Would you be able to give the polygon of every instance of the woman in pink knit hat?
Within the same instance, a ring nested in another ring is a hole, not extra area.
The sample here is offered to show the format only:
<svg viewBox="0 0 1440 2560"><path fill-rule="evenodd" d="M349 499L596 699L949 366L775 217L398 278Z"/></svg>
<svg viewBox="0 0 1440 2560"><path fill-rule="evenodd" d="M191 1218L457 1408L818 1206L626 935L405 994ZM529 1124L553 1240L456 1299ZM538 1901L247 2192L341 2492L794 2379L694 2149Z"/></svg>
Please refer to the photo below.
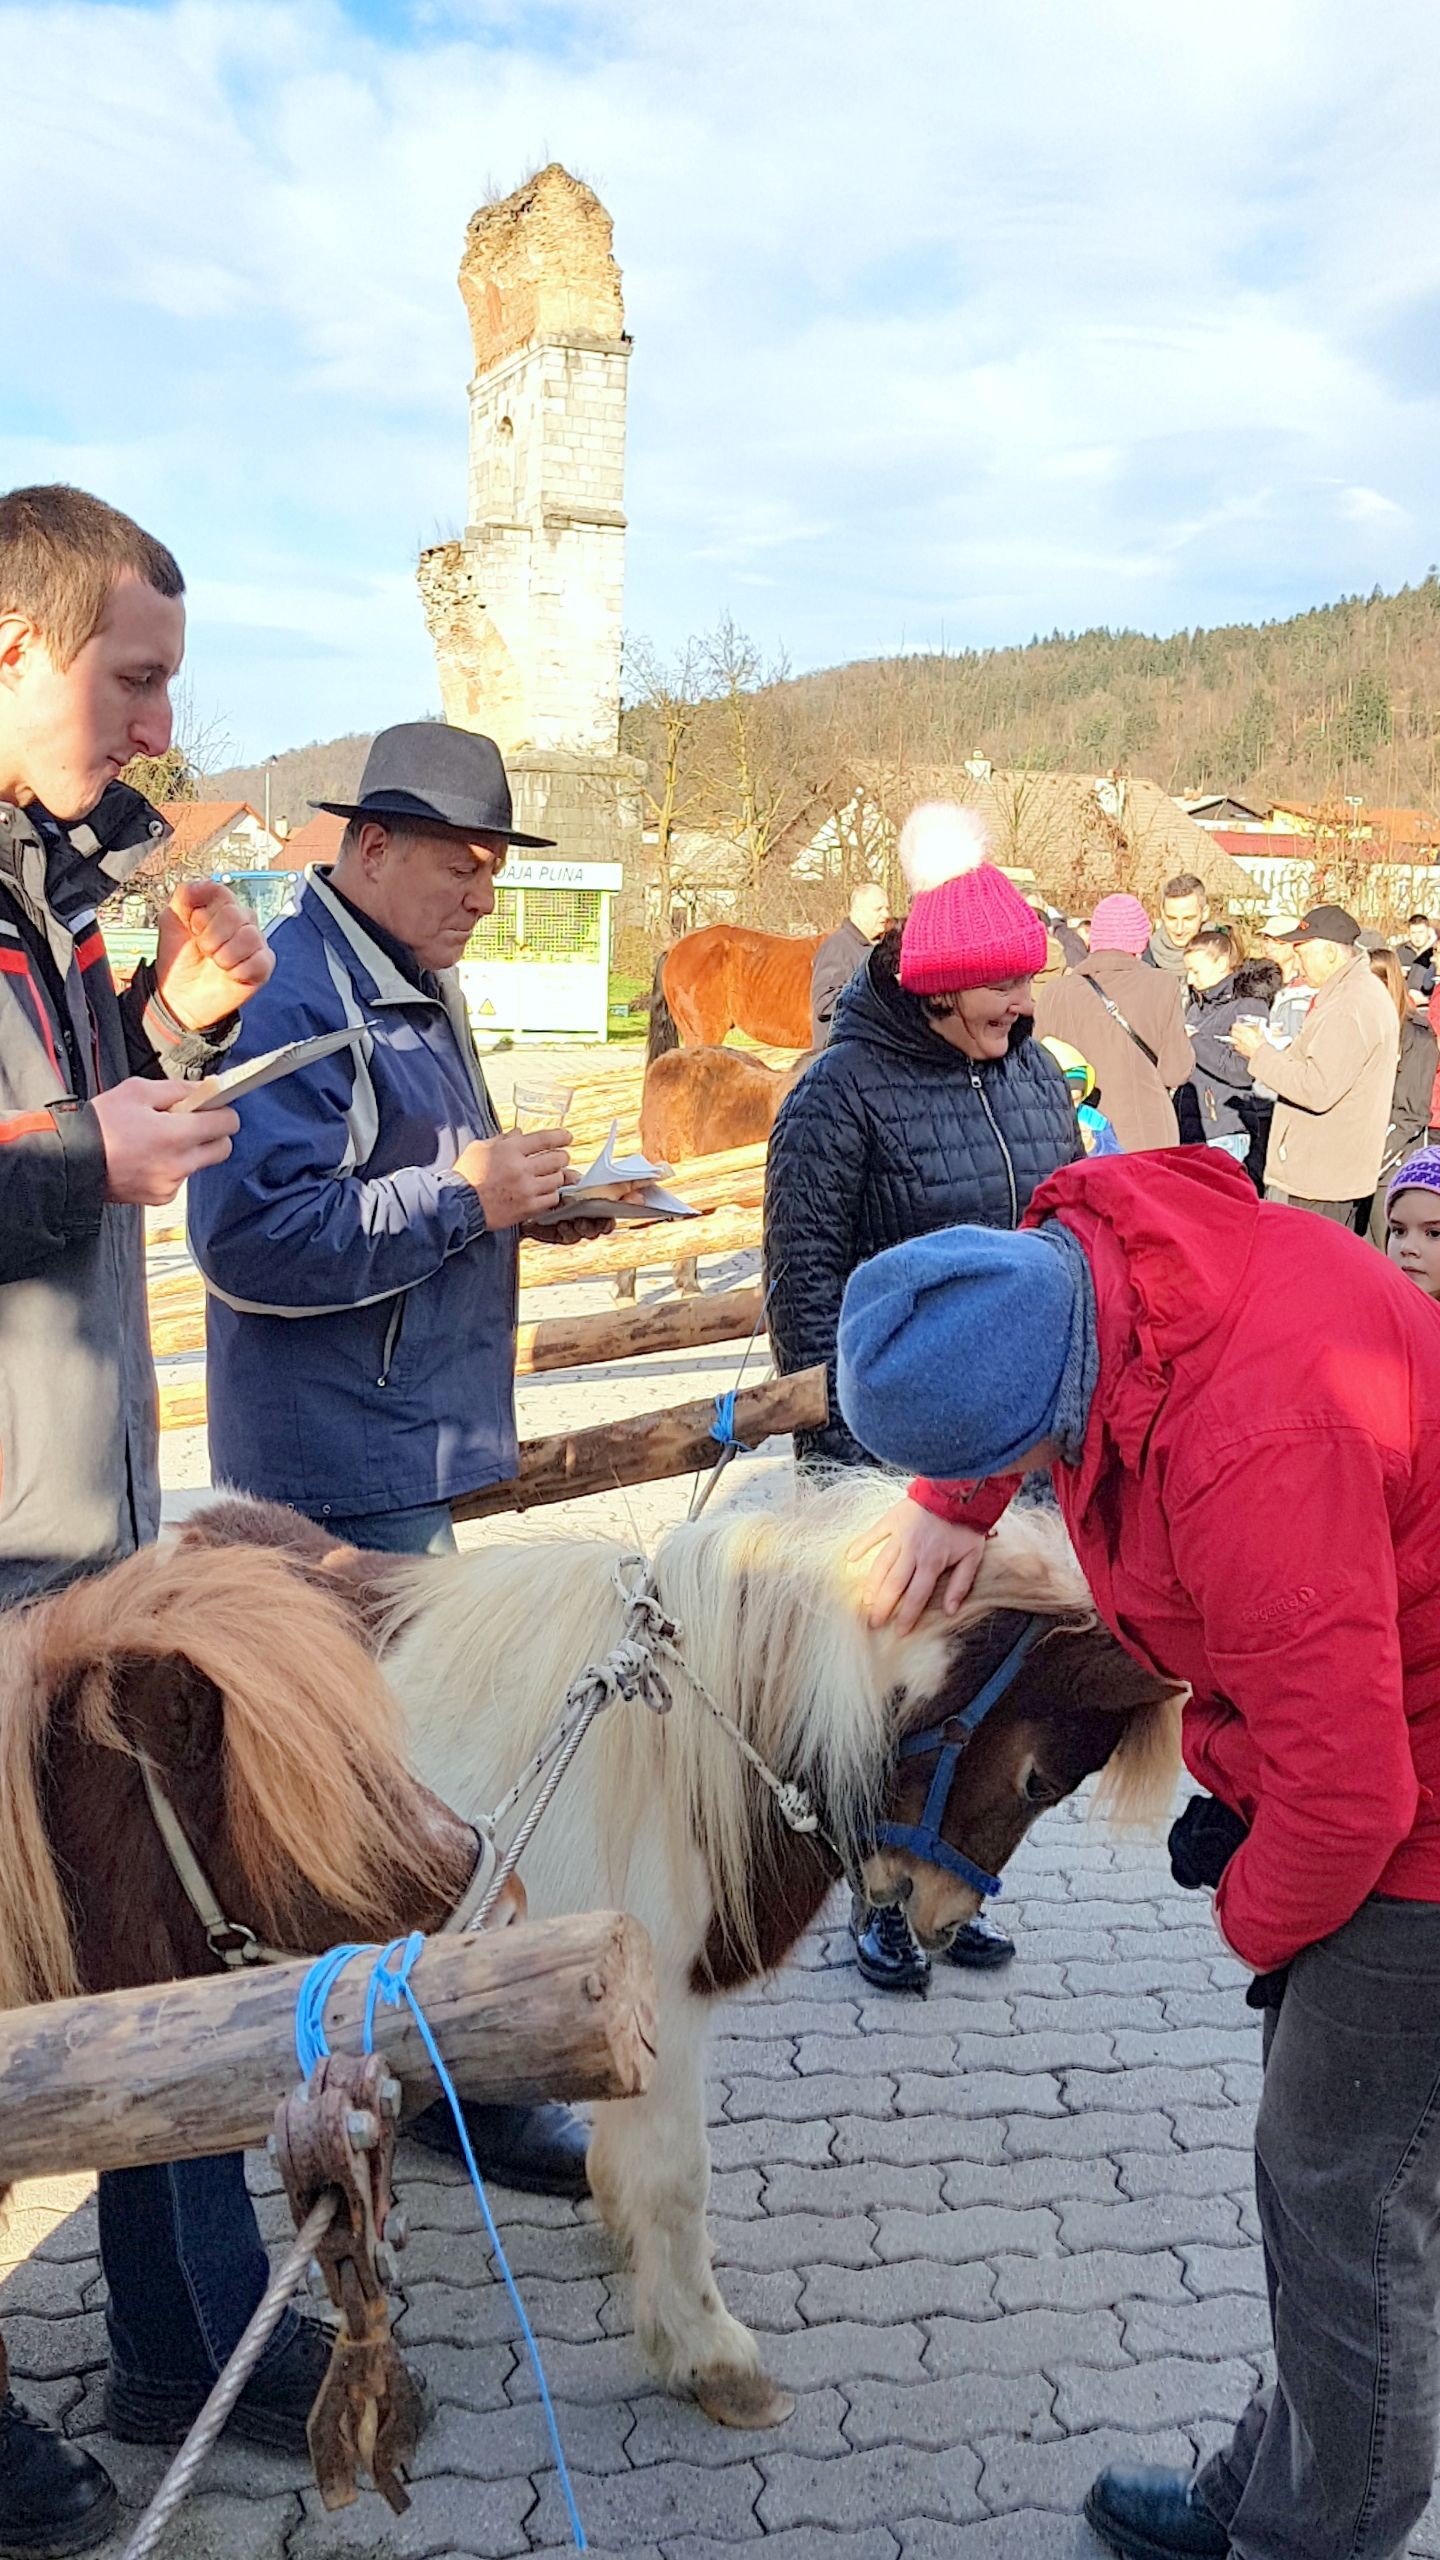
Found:
<svg viewBox="0 0 1440 2560"><path fill-rule="evenodd" d="M1035 1018L1040 1037L1065 1039L1093 1065L1106 1111L1124 1151L1176 1145L1180 1137L1173 1095L1192 1075L1193 1057L1185 1025L1183 980L1149 964L1145 957L1151 934L1150 920L1139 898L1121 891L1104 897L1093 911L1087 957L1039 990Z"/></svg>
<svg viewBox="0 0 1440 2560"><path fill-rule="evenodd" d="M802 1467L872 1463L844 1425L835 1392L836 1339L845 1283L857 1266L888 1246L958 1223L1015 1228L1037 1184L1082 1151L1068 1089L1057 1065L1032 1037L1033 977L1047 959L1047 935L1039 918L1002 871L985 859L985 836L973 811L932 803L915 811L901 833L900 862L914 901L904 926L877 944L838 998L831 1040L783 1103L768 1151L765 1215L766 1314L777 1365L784 1374L824 1362L831 1380L830 1423L798 1444ZM898 1909L856 1913L857 1960L867 1979L879 1987L922 1992L931 1968ZM1015 1950L994 1924L982 1919L960 1934L951 1959L978 1968L1005 1962ZM930 1514L918 1514L938 1571L949 1539L958 1563L970 1540ZM878 1587L886 1578L883 1552L872 1571Z"/></svg>

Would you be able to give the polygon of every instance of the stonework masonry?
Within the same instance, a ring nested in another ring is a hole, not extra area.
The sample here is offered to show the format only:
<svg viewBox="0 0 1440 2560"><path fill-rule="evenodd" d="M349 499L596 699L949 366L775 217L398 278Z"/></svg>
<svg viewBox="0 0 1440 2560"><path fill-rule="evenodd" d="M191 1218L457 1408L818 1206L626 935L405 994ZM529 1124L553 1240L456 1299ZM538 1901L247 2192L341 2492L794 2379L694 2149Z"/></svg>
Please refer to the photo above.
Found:
<svg viewBox="0 0 1440 2560"><path fill-rule="evenodd" d="M625 527L624 472L626 377L630 351L609 216L590 189L553 163L502 202L478 211L468 229L459 280L471 327L476 370L470 387L468 521L464 538L427 549L418 566L421 597L435 647L446 719L493 736L506 755L525 822L548 834L564 827L563 851L614 860L639 844L641 770L618 747Z"/></svg>

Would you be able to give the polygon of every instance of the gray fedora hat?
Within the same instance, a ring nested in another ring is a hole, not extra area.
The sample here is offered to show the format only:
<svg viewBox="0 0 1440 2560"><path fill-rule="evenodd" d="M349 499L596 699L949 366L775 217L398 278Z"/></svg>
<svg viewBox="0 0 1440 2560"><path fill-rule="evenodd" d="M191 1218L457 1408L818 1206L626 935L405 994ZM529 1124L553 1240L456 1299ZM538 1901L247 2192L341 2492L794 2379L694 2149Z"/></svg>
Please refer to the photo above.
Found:
<svg viewBox="0 0 1440 2560"><path fill-rule="evenodd" d="M396 725L375 736L362 775L358 802L311 802L312 807L350 820L409 821L457 829L469 835L497 834L518 847L547 848L556 841L514 829L511 790L499 749L490 738L440 722L426 721Z"/></svg>

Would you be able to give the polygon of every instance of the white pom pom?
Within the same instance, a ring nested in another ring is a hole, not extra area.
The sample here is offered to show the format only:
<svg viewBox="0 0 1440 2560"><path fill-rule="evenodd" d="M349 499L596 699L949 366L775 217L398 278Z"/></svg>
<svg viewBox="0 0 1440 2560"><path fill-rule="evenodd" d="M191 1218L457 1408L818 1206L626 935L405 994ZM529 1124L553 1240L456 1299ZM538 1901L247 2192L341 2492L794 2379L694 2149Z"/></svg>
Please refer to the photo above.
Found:
<svg viewBox="0 0 1440 2560"><path fill-rule="evenodd" d="M898 850L901 869L912 894L918 894L979 867L987 857L987 837L983 822L977 811L947 801L919 805L907 819L901 831Z"/></svg>

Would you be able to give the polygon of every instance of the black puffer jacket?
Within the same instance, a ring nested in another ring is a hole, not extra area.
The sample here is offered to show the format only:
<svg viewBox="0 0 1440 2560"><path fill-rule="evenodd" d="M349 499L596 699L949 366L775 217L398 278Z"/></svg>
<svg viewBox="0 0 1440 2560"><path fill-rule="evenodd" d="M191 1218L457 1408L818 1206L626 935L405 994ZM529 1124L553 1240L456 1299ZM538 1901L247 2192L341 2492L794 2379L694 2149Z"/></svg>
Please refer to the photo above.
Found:
<svg viewBox="0 0 1440 2560"><path fill-rule="evenodd" d="M890 1246L955 1223L1015 1227L1038 1183L1083 1152L1065 1078L1022 1021L1003 1059L978 1065L943 1041L895 978L893 952L882 944L840 995L830 1044L786 1098L777 1117L768 1152L764 1224L767 1321L776 1364L785 1375L824 1362L830 1375L831 1421L823 1432L798 1437L798 1455L854 1464L868 1457L841 1420L835 1390L836 1336L845 1283L859 1265Z"/></svg>

